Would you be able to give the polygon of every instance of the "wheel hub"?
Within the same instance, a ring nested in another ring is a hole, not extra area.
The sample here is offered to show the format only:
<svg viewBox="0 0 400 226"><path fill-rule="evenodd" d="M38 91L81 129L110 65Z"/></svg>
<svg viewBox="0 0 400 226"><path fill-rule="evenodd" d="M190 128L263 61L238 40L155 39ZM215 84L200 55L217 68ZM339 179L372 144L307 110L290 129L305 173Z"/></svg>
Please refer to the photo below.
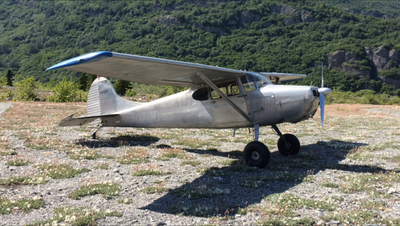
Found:
<svg viewBox="0 0 400 226"><path fill-rule="evenodd" d="M251 158L254 160L258 160L260 157L259 153L255 151L254 150L251 154Z"/></svg>
<svg viewBox="0 0 400 226"><path fill-rule="evenodd" d="M288 142L287 141L284 145L284 146L288 151L291 147L291 144Z"/></svg>

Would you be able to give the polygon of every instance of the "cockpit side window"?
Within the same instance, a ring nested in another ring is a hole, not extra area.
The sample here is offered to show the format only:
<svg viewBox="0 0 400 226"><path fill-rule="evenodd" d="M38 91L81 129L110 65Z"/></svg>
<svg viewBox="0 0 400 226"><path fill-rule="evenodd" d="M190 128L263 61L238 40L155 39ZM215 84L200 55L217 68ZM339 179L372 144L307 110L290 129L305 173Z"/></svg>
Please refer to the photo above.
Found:
<svg viewBox="0 0 400 226"><path fill-rule="evenodd" d="M226 95L229 96L239 95L240 93L240 91L239 86L238 86L236 81L228 84L221 84L216 86ZM210 87L211 94L211 98L214 99L218 99L222 97L216 92L216 91L211 88Z"/></svg>
<svg viewBox="0 0 400 226"><path fill-rule="evenodd" d="M244 88L245 88L246 92L248 92L256 89L257 88L256 85L253 80L251 76L245 75L240 78Z"/></svg>

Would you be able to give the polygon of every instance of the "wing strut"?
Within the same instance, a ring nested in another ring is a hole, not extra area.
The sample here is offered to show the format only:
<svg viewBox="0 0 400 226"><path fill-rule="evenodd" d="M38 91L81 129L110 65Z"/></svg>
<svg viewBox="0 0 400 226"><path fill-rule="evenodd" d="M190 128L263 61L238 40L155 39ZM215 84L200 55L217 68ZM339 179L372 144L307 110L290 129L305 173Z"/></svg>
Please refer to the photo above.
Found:
<svg viewBox="0 0 400 226"><path fill-rule="evenodd" d="M217 86L202 73L198 71L197 75L208 85L214 90L230 105L247 120L252 124L254 124L253 120L242 110L225 95Z"/></svg>

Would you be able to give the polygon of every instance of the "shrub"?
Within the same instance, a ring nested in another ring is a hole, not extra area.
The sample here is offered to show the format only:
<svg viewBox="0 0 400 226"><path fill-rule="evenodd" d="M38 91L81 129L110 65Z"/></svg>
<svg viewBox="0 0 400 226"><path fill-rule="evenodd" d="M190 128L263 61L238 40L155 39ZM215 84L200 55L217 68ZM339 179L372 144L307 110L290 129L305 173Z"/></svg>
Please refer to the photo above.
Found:
<svg viewBox="0 0 400 226"><path fill-rule="evenodd" d="M15 100L21 100L34 101L37 96L37 95L35 92L37 88L38 84L37 83L32 76L27 78L21 79L18 76L18 80L20 80L14 84L17 88L16 92L16 96Z"/></svg>
<svg viewBox="0 0 400 226"><path fill-rule="evenodd" d="M375 94L375 92L371 90L361 90L355 93L350 92L346 92L338 90L334 90L331 94L326 97L326 104L341 103L353 104L356 103L366 104L383 105L399 105L400 103L400 97L396 96L392 96L387 94Z"/></svg>
<svg viewBox="0 0 400 226"><path fill-rule="evenodd" d="M125 95L128 96L136 96L137 95L136 91L132 88L132 89L127 90Z"/></svg>
<svg viewBox="0 0 400 226"><path fill-rule="evenodd" d="M7 78L5 77L0 77L0 88L7 85Z"/></svg>
<svg viewBox="0 0 400 226"><path fill-rule="evenodd" d="M68 81L64 76L63 80L58 83L52 90L55 94L51 96L50 95L49 100L55 102L73 102L77 101L78 97L77 92L78 88L77 84L73 81L72 80Z"/></svg>

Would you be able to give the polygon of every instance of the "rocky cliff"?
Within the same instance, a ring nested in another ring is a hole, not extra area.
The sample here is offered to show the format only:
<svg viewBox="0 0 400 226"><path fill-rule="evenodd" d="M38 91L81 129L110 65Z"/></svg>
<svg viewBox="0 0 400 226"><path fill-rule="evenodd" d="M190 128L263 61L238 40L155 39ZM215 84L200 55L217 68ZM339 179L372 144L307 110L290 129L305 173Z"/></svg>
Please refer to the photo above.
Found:
<svg viewBox="0 0 400 226"><path fill-rule="evenodd" d="M400 64L400 58L398 50L388 48L383 46L378 47L364 47L364 53L359 55L349 51L339 50L329 53L326 57L326 59L329 69L337 69L346 73L353 73L365 78L369 80L374 78L393 85L399 89L400 87L400 80L389 78L383 76L383 72L387 71L394 68L398 68Z"/></svg>

